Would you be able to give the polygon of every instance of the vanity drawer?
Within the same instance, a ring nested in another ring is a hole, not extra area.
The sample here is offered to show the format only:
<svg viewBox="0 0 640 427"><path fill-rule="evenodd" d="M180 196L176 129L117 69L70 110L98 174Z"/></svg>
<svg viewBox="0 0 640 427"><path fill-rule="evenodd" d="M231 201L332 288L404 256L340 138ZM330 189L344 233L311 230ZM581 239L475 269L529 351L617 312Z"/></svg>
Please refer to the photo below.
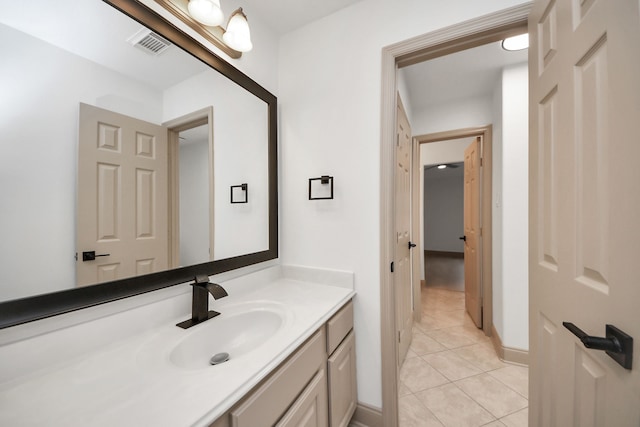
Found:
<svg viewBox="0 0 640 427"><path fill-rule="evenodd" d="M346 305L327 322L327 354L331 355L353 327L353 302L349 301Z"/></svg>
<svg viewBox="0 0 640 427"><path fill-rule="evenodd" d="M323 368L326 362L326 355L325 350L326 336L323 327L292 356L283 364L275 372L268 380L251 393L249 397L230 413L231 427L243 427L272 426L278 421L310 382L319 370Z"/></svg>

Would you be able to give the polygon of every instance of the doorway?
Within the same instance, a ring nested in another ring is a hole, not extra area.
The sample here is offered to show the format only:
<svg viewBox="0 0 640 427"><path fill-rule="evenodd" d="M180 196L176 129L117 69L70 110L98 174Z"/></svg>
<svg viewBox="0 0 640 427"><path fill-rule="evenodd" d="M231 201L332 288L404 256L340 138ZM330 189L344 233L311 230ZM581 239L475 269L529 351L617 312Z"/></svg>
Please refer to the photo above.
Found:
<svg viewBox="0 0 640 427"><path fill-rule="evenodd" d="M465 293L473 292L478 294L478 300L470 303L473 307L469 306L470 295L466 296L468 311L476 310L477 314L474 320L477 326L481 328L487 336L492 335L493 321L492 262L492 204L491 200L493 191L492 184L493 167L492 156L493 151L492 138L492 124L482 127L459 129L417 136L415 138L416 142L421 145L425 144L442 143L456 144L460 145L463 159L465 150L472 141L477 138L481 141L481 159L479 193L479 197L477 201L480 227L482 231L479 236L477 260L480 266L472 272L468 270L465 274L465 282L469 282L468 273L474 273L474 278L479 284L477 291L465 288ZM425 254L429 248L425 241L424 246ZM466 239L463 250L467 251ZM469 270L468 262L465 262L465 267ZM424 232L424 239L428 238ZM469 254L464 255L469 259Z"/></svg>
<svg viewBox="0 0 640 427"><path fill-rule="evenodd" d="M383 425L396 427L398 419L397 384L398 377L397 360L397 344L395 336L393 285L394 277L387 267L395 257L393 241L395 234L394 229L393 176L394 166L396 94L397 88L397 67L416 63L480 45L527 31L527 21L530 5L526 4L506 10L496 15L484 17L437 31L403 42L395 44L383 49L382 89L381 172L382 177L381 212L381 245L382 269L381 273L382 379Z"/></svg>
<svg viewBox="0 0 640 427"><path fill-rule="evenodd" d="M169 154L170 266L174 268L195 263L201 263L214 260L214 183L213 158L214 154L213 135L213 107L207 107L164 123L168 130ZM199 185L189 185L194 179ZM202 233L201 229L206 229L209 233ZM183 166L189 164L189 170Z"/></svg>

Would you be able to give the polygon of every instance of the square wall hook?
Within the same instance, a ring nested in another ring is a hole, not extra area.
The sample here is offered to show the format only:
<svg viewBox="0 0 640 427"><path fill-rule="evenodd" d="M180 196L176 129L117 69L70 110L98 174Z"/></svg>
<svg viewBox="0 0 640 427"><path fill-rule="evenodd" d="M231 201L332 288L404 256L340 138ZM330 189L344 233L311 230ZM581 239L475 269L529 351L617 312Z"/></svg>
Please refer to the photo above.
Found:
<svg viewBox="0 0 640 427"><path fill-rule="evenodd" d="M231 186L231 204L244 203L248 203L248 184L245 183L240 185Z"/></svg>
<svg viewBox="0 0 640 427"><path fill-rule="evenodd" d="M331 176L324 175L317 178L309 178L309 200L324 200L333 199L333 186L334 178Z"/></svg>

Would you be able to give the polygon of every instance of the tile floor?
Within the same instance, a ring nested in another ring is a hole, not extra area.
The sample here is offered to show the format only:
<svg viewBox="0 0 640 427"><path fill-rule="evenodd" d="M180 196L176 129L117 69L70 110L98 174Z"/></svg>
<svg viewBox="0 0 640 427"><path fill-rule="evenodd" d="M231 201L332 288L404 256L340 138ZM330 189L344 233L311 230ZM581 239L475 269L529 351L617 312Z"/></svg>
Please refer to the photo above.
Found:
<svg viewBox="0 0 640 427"><path fill-rule="evenodd" d="M412 344L400 372L399 395L400 427L445 426L485 426L489 427L506 426L527 426L528 408L528 368L501 362L496 355L491 342L473 323L464 310L464 292L423 286L422 299L422 322L414 324Z"/></svg>

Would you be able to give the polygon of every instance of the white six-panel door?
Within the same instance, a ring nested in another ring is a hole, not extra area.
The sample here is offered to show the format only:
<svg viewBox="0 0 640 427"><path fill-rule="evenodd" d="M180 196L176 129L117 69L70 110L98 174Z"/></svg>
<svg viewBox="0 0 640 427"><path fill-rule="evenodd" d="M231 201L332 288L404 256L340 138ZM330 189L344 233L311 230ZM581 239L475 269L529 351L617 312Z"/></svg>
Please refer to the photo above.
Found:
<svg viewBox="0 0 640 427"><path fill-rule="evenodd" d="M640 16L638 0L536 0L529 19L531 45L529 54L530 94L530 426L560 426L640 426L640 351L636 340L632 371L623 368L603 351L587 349L578 338L563 326L563 322L571 322L592 336L604 337L606 324L612 324L640 341L640 279L638 273L640 254L640 169L636 161L640 158Z"/></svg>
<svg viewBox="0 0 640 427"><path fill-rule="evenodd" d="M77 268L77 286L104 282L168 269L168 169L167 128L85 104L80 104L78 161ZM83 261L83 251L94 251L99 257L92 261Z"/></svg>

